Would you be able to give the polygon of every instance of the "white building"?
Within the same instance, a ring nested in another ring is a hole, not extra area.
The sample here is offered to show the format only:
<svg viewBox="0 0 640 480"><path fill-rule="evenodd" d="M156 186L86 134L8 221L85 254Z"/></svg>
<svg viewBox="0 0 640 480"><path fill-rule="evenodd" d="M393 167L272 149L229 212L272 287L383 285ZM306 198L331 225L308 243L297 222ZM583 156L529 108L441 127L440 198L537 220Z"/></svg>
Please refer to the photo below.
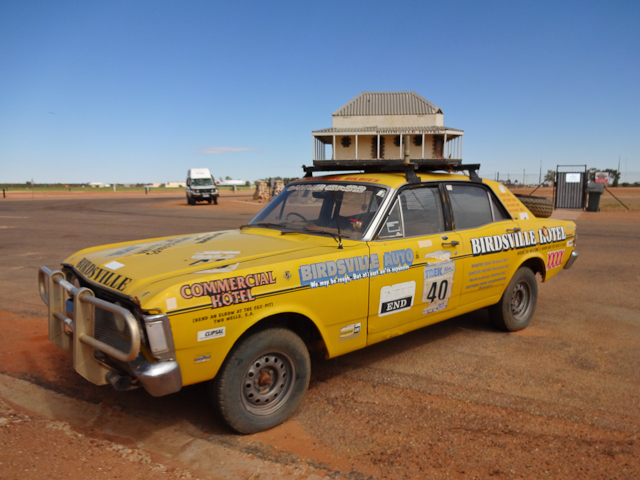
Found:
<svg viewBox="0 0 640 480"><path fill-rule="evenodd" d="M373 160L402 160L407 152L412 163L424 163L438 159L456 160L461 161L463 131L444 126L442 110L414 92L363 92L332 114L332 128L313 131L313 155L314 165L320 165L326 160L337 160L346 165L358 165ZM327 145L331 146L331 159L327 158Z"/></svg>

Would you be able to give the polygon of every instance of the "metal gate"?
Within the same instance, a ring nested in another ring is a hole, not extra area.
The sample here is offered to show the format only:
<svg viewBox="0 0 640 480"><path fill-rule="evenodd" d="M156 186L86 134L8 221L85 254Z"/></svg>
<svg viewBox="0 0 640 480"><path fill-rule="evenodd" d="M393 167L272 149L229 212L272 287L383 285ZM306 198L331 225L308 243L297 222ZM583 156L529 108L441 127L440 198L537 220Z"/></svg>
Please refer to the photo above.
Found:
<svg viewBox="0 0 640 480"><path fill-rule="evenodd" d="M554 192L554 208L580 209L584 209L586 205L587 193L587 165L558 165L556 172L556 182Z"/></svg>

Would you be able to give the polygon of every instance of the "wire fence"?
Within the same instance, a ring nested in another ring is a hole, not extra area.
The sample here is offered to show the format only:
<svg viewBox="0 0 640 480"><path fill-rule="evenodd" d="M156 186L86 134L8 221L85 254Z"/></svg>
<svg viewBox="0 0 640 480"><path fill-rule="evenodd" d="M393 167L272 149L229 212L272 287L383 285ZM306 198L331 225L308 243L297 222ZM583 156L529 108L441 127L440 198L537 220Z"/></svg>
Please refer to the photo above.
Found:
<svg viewBox="0 0 640 480"><path fill-rule="evenodd" d="M522 172L518 173L510 172L487 172L480 170L479 174L481 178L493 180L515 185L537 186L545 181L546 172L541 173L530 173ZM626 172L622 171L620 177L618 184L620 186L631 186L637 184L634 186L640 186L640 172Z"/></svg>

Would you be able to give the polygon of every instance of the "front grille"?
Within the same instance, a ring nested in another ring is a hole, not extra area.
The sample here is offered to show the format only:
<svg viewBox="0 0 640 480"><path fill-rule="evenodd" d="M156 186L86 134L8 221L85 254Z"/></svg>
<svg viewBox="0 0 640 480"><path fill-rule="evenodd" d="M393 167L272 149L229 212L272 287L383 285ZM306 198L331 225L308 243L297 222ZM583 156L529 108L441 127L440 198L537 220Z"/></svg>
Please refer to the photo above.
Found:
<svg viewBox="0 0 640 480"><path fill-rule="evenodd" d="M111 346L124 353L128 353L131 347L132 340L130 331L125 321L108 311L96 306L95 313L94 338Z"/></svg>
<svg viewBox="0 0 640 480"><path fill-rule="evenodd" d="M118 328L118 323L123 321L120 317L112 313L97 306L94 306L94 338L111 346L124 353L128 353L131 347L132 341L131 333L126 322L124 322L123 331ZM139 318L140 310L129 298L106 289L94 283L90 283L70 267L65 265L65 268L72 271L75 277L79 280L81 287L90 288L96 297L102 300L119 305L128 310L137 318ZM138 325L141 341L146 342L143 329Z"/></svg>

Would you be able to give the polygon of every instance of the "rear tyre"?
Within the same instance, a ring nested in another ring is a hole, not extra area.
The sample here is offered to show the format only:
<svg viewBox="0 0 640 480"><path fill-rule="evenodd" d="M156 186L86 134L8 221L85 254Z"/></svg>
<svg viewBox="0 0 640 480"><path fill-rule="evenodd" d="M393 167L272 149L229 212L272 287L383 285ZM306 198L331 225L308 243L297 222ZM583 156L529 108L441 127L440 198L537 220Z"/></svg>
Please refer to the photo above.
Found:
<svg viewBox="0 0 640 480"><path fill-rule="evenodd" d="M547 218L551 216L553 212L553 203L549 200L543 197L530 196L522 195L516 195L519 200L530 210L533 215L540 218Z"/></svg>
<svg viewBox="0 0 640 480"><path fill-rule="evenodd" d="M271 328L251 335L239 341L229 354L218 373L211 383L212 400L215 408L227 425L237 432L243 434L251 434L272 428L286 421L299 406L308 387L310 375L310 360L308 351L302 339L291 331L283 328Z"/></svg>
<svg viewBox="0 0 640 480"><path fill-rule="evenodd" d="M521 267L516 272L506 288L500 301L489 308L490 315L496 327L511 332L522 330L528 326L535 311L538 290L535 275L528 267Z"/></svg>

